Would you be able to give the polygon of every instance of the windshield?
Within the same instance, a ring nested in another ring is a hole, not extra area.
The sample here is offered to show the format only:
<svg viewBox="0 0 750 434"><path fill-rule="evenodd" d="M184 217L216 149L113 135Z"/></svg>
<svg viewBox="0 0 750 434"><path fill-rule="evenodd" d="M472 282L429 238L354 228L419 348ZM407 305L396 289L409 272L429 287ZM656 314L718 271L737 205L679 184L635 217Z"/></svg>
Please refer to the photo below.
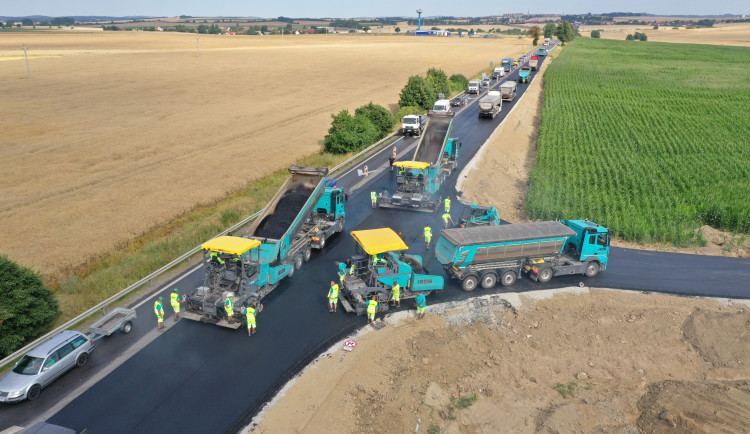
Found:
<svg viewBox="0 0 750 434"><path fill-rule="evenodd" d="M437 112L442 111L447 111L450 110L446 107L442 105L435 105L433 110Z"/></svg>
<svg viewBox="0 0 750 434"><path fill-rule="evenodd" d="M403 121L403 123L408 124L415 124L417 123L417 119L415 118L404 118Z"/></svg>
<svg viewBox="0 0 750 434"><path fill-rule="evenodd" d="M33 375L38 374L43 362L43 359L29 356L25 355L18 363L14 368L13 372L26 375Z"/></svg>

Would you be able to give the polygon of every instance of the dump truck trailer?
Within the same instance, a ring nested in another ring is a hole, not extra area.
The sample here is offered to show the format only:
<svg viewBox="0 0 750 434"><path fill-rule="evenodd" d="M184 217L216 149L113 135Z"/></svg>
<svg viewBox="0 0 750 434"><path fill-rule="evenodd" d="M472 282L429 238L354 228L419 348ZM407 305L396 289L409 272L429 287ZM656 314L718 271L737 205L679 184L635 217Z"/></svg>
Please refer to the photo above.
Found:
<svg viewBox="0 0 750 434"><path fill-rule="evenodd" d="M530 77L531 69L529 66L523 66L519 71L519 75L518 82L521 83L527 83Z"/></svg>
<svg viewBox="0 0 750 434"><path fill-rule="evenodd" d="M423 274L422 256L405 253L408 248L399 235L389 228L368 230L354 231L351 234L356 243L356 252L351 261L353 269L345 277L339 300L346 311L361 315L366 312L365 302L375 297L378 302L378 312L388 312L388 302L392 297L392 289L395 284L400 285L400 300L413 299L420 291L427 295L444 287L444 277Z"/></svg>
<svg viewBox="0 0 750 434"><path fill-rule="evenodd" d="M501 112L502 106L502 96L500 91L494 91L488 91L487 95L480 99L478 106L478 114L479 118L489 118L493 119Z"/></svg>
<svg viewBox="0 0 750 434"><path fill-rule="evenodd" d="M500 85L500 92L502 96L503 101L512 101L515 99L517 92L517 83L514 81L506 81Z"/></svg>
<svg viewBox="0 0 750 434"><path fill-rule="evenodd" d="M452 117L436 116L431 119L425 132L421 137L411 161L398 161L394 165L397 171L395 191L385 190L378 195L378 206L386 208L398 208L429 212L433 212L438 209L442 200L440 194L445 180L457 166L459 141L449 136L452 130Z"/></svg>
<svg viewBox="0 0 750 434"><path fill-rule="evenodd" d="M260 260L271 264L282 263L289 263L294 265L293 273L309 260L313 248L322 249L330 236L343 230L345 219L345 207L347 196L342 189L335 186L335 181L326 178L329 169L293 166L289 170L290 176L251 226L247 234L248 238L261 241Z"/></svg>
<svg viewBox="0 0 750 434"><path fill-rule="evenodd" d="M606 228L587 220L562 220L514 224L447 229L443 230L436 246L435 255L450 277L460 280L465 291L473 291L480 283L483 288L493 288L499 279L503 286L510 286L525 272L533 280L546 284L554 276L582 274L592 278L607 267L609 248L609 233Z"/></svg>

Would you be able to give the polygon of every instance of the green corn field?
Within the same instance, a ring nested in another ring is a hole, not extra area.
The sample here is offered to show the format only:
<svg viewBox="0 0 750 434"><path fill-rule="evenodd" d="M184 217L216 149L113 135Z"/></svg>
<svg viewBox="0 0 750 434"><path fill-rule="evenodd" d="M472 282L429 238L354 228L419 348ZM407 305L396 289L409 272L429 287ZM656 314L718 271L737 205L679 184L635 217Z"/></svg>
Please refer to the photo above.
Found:
<svg viewBox="0 0 750 434"><path fill-rule="evenodd" d="M738 47L605 40L577 38L547 68L536 165L530 175L526 204L527 214L533 219L586 218L608 227L615 236L634 241L672 243L683 247L695 241L694 230L704 224L727 231L750 233L750 48Z"/></svg>

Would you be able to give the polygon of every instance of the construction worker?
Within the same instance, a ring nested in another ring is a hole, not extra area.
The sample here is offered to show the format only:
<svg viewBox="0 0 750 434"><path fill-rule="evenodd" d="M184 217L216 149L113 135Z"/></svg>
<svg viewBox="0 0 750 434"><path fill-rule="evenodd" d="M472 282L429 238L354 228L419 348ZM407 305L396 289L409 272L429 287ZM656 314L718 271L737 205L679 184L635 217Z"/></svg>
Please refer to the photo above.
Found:
<svg viewBox="0 0 750 434"><path fill-rule="evenodd" d="M174 311L174 320L177 321L179 317L180 309L180 304L185 300L181 300L179 295L179 291L176 287L173 292L171 294L171 305Z"/></svg>
<svg viewBox="0 0 750 434"><path fill-rule="evenodd" d="M263 311L263 306L261 305L259 310L255 310L256 303L254 302L252 306L244 307L242 308L242 312L246 315L246 319L248 331L248 337L256 333L256 315Z"/></svg>
<svg viewBox="0 0 750 434"><path fill-rule="evenodd" d="M392 289L392 296L391 301L393 301L396 303L393 305L400 307L400 285L396 282L395 282L391 289Z"/></svg>
<svg viewBox="0 0 750 434"><path fill-rule="evenodd" d="M225 262L221 257L219 253L217 252L212 251L210 255L210 260L215 261L218 265L222 266L226 263Z"/></svg>
<svg viewBox="0 0 750 434"><path fill-rule="evenodd" d="M415 307L416 305L418 319L423 319L426 306L426 300L425 296L422 292L418 292L418 294L416 298L415 299Z"/></svg>
<svg viewBox="0 0 750 434"><path fill-rule="evenodd" d="M385 264L386 263L386 259L384 259L382 254L374 254L376 255L372 255L372 263L374 267L376 267L381 264Z"/></svg>
<svg viewBox="0 0 750 434"><path fill-rule="evenodd" d="M450 214L446 212L442 216L442 218L444 222L444 227L448 228L448 223L449 219L455 226L455 222L452 219Z"/></svg>
<svg viewBox="0 0 750 434"><path fill-rule="evenodd" d="M164 308L162 302L164 298L160 296L155 302L154 307L155 312L157 319L157 330L162 332L164 325Z"/></svg>
<svg viewBox="0 0 750 434"><path fill-rule="evenodd" d="M377 204L377 195L376 191L371 191L371 198L372 208L376 208Z"/></svg>
<svg viewBox="0 0 750 434"><path fill-rule="evenodd" d="M444 200L444 208L446 213L449 213L450 211L451 202L450 198L446 197Z"/></svg>
<svg viewBox="0 0 750 434"><path fill-rule="evenodd" d="M429 249L432 236L432 230L429 224L428 223L424 229L424 235L426 247L427 248Z"/></svg>
<svg viewBox="0 0 750 434"><path fill-rule="evenodd" d="M234 313L233 308L233 303L230 297L227 297L224 302L225 308L226 313L228 318L227 319L228 322L232 322L233 314Z"/></svg>
<svg viewBox="0 0 750 434"><path fill-rule="evenodd" d="M366 303L360 299L359 302L363 304L366 304L367 308L368 324L374 323L376 311L377 313L378 303L374 295L371 300Z"/></svg>
<svg viewBox="0 0 750 434"><path fill-rule="evenodd" d="M343 285L345 277L347 273L347 264L344 262L337 262L339 271L340 284Z"/></svg>
<svg viewBox="0 0 750 434"><path fill-rule="evenodd" d="M338 299L339 285L332 281L331 282L331 286L329 290L328 296L328 300L329 312L336 312Z"/></svg>

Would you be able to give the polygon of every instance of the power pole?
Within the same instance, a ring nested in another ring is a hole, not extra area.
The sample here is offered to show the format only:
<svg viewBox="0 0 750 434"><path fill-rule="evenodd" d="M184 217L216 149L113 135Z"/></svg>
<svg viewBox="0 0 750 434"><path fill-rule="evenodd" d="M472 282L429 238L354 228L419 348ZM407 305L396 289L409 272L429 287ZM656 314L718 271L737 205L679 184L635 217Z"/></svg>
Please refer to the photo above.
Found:
<svg viewBox="0 0 750 434"><path fill-rule="evenodd" d="M199 41L199 37L200 36L196 35L196 42L197 52L197 56L200 57Z"/></svg>
<svg viewBox="0 0 750 434"><path fill-rule="evenodd" d="M30 79L30 71L28 58L27 51L25 44L23 44L23 49L25 57L27 69L27 78Z"/></svg>

